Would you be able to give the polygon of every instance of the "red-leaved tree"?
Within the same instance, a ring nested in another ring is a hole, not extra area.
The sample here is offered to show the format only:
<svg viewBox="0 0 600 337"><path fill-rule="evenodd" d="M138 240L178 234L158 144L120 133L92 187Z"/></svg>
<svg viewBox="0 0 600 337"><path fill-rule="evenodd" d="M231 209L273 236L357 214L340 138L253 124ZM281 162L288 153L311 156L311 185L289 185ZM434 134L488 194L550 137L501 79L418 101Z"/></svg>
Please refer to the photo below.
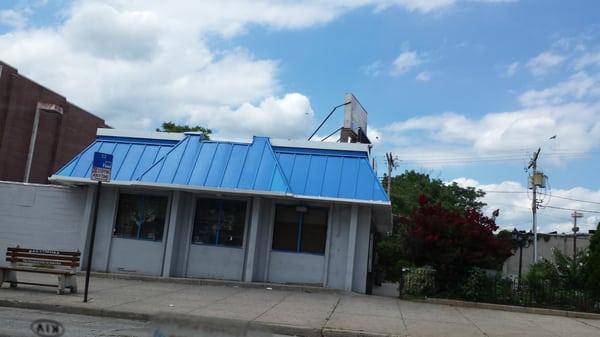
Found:
<svg viewBox="0 0 600 337"><path fill-rule="evenodd" d="M420 196L419 201L419 207L415 208L411 214L403 220L406 227L406 245L405 250L406 258L418 266L428 265L435 268L439 286L448 289L456 285L467 272L469 268L475 267L497 269L507 257L512 255L510 241L498 239L493 232L499 228L492 219L487 217L476 210L467 210L463 213L452 212L444 208L438 203L433 204L428 202L426 196Z"/></svg>

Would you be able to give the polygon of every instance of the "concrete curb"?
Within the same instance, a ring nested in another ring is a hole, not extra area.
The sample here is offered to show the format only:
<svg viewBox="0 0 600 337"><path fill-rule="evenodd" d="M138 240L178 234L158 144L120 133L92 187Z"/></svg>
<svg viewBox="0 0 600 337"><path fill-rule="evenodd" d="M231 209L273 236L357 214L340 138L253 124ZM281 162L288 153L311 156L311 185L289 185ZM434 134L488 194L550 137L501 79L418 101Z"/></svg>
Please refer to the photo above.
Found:
<svg viewBox="0 0 600 337"><path fill-rule="evenodd" d="M386 334L372 333L361 331L355 331L339 329L324 328L322 332L322 337L406 337L406 335L390 335Z"/></svg>
<svg viewBox="0 0 600 337"><path fill-rule="evenodd" d="M193 278L164 277L118 273L112 273L92 272L90 275L97 278L133 280L151 282L169 283L195 285L216 286L235 286L243 288L257 289L272 288L273 290L294 291L313 293L320 293L343 294L348 293L342 290L325 288L317 286L268 283L258 282L248 282L224 280ZM84 276L85 272L78 272L78 276Z"/></svg>
<svg viewBox="0 0 600 337"><path fill-rule="evenodd" d="M38 303L26 302L15 300L6 300L0 299L0 307L8 307L24 309L38 310L70 314L78 314L82 315L125 319L141 321L149 321L152 316L148 314L130 312L126 311L110 310L95 308L89 308L77 306L60 305L44 303Z"/></svg>
<svg viewBox="0 0 600 337"><path fill-rule="evenodd" d="M6 300L0 299L0 307L8 307L71 314L135 320L140 321L153 321L155 317L160 321L163 314L148 314L106 309L94 308L89 308L78 306L59 305L43 303L37 303L14 300ZM400 335L392 335L359 331L345 330L326 328L316 328L267 322L249 321L250 322L238 321L242 324L247 324L249 327L277 334L305 337L339 337L343 336L358 337L400 337ZM223 320L221 319L205 316L192 316L184 314L178 320L186 320L187 317L194 322L201 320Z"/></svg>
<svg viewBox="0 0 600 337"><path fill-rule="evenodd" d="M447 305L452 306L456 306L474 308L496 310L523 313L537 314L541 315L558 316L573 318L578 318L600 320L600 314L581 312L562 310L533 307L526 307L507 305L487 303L456 300L449 299L427 298L422 300L418 299L407 300L409 301Z"/></svg>

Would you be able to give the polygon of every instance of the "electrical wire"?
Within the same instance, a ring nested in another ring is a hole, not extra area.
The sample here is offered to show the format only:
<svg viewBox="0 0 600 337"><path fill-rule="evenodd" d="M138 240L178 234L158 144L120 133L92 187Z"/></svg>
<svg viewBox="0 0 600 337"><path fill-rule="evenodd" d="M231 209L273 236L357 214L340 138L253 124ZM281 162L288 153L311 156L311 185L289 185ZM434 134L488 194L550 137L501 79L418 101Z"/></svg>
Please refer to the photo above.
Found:
<svg viewBox="0 0 600 337"><path fill-rule="evenodd" d="M553 198L557 198L562 199L574 201L586 203L596 204L600 205L600 202L585 200L578 199L567 197L559 196L554 194L550 195L552 194L537 192L540 194L541 194L553 197Z"/></svg>
<svg viewBox="0 0 600 337"><path fill-rule="evenodd" d="M541 208L549 208L563 210L573 211L577 211L587 213L595 213L600 214L600 211L594 210L589 210L577 209L567 208L555 206L546 205Z"/></svg>

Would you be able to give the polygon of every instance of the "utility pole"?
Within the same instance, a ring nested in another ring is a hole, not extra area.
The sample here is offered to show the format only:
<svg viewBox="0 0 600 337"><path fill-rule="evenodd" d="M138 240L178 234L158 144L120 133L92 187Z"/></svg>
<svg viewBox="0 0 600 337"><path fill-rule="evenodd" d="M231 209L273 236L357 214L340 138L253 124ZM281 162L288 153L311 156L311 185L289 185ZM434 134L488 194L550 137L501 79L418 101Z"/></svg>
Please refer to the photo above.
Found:
<svg viewBox="0 0 600 337"><path fill-rule="evenodd" d="M530 180L532 191L532 203L531 207L532 211L533 242L534 246L533 253L533 263L537 262L538 251L537 242L537 209L538 205L537 198L537 187L544 182L536 181L537 171L537 161L541 148L537 148L539 149L535 152L534 152L529 164L528 169L532 168L533 171Z"/></svg>
<svg viewBox="0 0 600 337"><path fill-rule="evenodd" d="M398 167L397 158L398 157L393 156L391 152L387 153L386 154L386 158L388 171L387 178L387 191L388 197L392 198L391 197L391 179L392 171L396 168Z"/></svg>
<svg viewBox="0 0 600 337"><path fill-rule="evenodd" d="M575 262L577 250L576 242L577 236L577 231L578 233L579 229L577 226L577 218L581 218L583 217L583 213L575 211L572 214L574 225L572 229L573 233L573 259Z"/></svg>

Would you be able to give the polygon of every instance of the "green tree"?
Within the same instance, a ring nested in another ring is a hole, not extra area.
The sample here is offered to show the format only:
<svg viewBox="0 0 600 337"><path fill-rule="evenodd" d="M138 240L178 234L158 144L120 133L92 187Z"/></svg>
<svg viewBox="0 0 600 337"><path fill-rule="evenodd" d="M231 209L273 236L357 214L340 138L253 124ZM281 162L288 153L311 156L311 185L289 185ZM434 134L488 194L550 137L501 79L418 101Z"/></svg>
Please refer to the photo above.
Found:
<svg viewBox="0 0 600 337"><path fill-rule="evenodd" d="M399 280L401 268L419 264L408 251L409 247L413 247L407 225L409 216L420 206L419 201L422 196L432 204L440 204L443 209L453 213L464 214L468 211L480 212L485 205L480 199L486 194L482 191L471 187L464 188L455 183L447 184L439 179L432 178L427 174L407 170L402 174L391 178L391 200L394 217L394 228L391 236L386 237L379 241L377 250L378 254L379 271L384 273L387 280L394 281ZM384 187L387 183L387 177L384 177ZM455 245L459 246L462 244L459 240Z"/></svg>
<svg viewBox="0 0 600 337"><path fill-rule="evenodd" d="M176 133L191 132L196 132L198 131L203 133L206 139L210 139L210 135L212 134L212 130L201 126L196 126L182 125L176 124L170 121L168 122L163 122L161 128L156 129L157 132L172 132Z"/></svg>
<svg viewBox="0 0 600 337"><path fill-rule="evenodd" d="M586 276L585 284L587 289L594 293L596 296L600 297L600 222L599 222L596 229L595 233L591 236L586 258L585 262Z"/></svg>
<svg viewBox="0 0 600 337"><path fill-rule="evenodd" d="M480 210L486 205L479 200L486 194L483 191L472 187L461 187L455 182L448 184L439 179L432 178L427 174L407 170L403 174L395 176L391 178L391 198L393 213L404 215L410 214L418 205L419 196L423 195L430 201L434 203L441 203L442 207L448 210L461 212L470 209ZM384 177L384 186L386 186L388 177Z"/></svg>

